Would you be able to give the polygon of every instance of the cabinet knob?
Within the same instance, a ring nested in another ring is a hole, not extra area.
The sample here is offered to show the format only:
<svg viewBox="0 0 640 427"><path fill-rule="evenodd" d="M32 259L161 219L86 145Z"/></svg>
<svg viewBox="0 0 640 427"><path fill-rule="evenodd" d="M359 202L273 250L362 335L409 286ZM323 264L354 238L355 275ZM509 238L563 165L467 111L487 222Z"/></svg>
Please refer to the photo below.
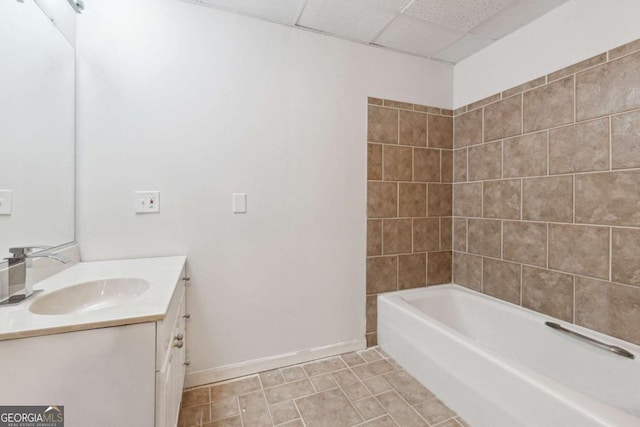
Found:
<svg viewBox="0 0 640 427"><path fill-rule="evenodd" d="M173 346L180 349L181 348L184 346L184 342L182 341L177 341Z"/></svg>
<svg viewBox="0 0 640 427"><path fill-rule="evenodd" d="M189 366L191 364L190 361L186 361L183 363L185 366Z"/></svg>
<svg viewBox="0 0 640 427"><path fill-rule="evenodd" d="M184 335L181 333L177 335L173 338L178 341L182 341L184 339Z"/></svg>
<svg viewBox="0 0 640 427"><path fill-rule="evenodd" d="M192 279L188 276L186 276L181 279L186 282L187 282L191 280Z"/></svg>
<svg viewBox="0 0 640 427"><path fill-rule="evenodd" d="M191 317L191 315L189 314L187 314L182 317L185 319L190 319Z"/></svg>

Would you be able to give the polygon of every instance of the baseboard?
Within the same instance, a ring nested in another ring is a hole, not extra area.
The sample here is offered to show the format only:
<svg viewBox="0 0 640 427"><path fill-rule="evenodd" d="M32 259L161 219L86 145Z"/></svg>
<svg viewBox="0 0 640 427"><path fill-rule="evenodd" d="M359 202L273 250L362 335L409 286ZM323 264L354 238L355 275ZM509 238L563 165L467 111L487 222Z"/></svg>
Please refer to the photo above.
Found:
<svg viewBox="0 0 640 427"><path fill-rule="evenodd" d="M288 353L281 354L234 364L198 371L187 373L185 381L185 388L195 387L211 383L235 378L285 366L293 365L340 354L365 349L366 347L366 338L345 342Z"/></svg>

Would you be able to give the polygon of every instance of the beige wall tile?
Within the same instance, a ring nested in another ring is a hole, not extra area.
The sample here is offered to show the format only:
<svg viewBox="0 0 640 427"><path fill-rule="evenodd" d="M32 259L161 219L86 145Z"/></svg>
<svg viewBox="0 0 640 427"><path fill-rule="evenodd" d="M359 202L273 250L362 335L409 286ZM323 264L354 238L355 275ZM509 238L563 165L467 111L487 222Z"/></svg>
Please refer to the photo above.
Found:
<svg viewBox="0 0 640 427"><path fill-rule="evenodd" d="M497 220L491 220L469 219L468 224L468 252L476 254L499 258L501 257L501 221Z"/></svg>
<svg viewBox="0 0 640 427"><path fill-rule="evenodd" d="M551 130L549 134L549 174L556 174L603 170L609 170L609 119L605 118Z"/></svg>
<svg viewBox="0 0 640 427"><path fill-rule="evenodd" d="M366 332L375 332L377 329L377 295L368 295L366 298Z"/></svg>
<svg viewBox="0 0 640 427"><path fill-rule="evenodd" d="M612 228L612 281L637 286L640 286L640 229L626 229Z"/></svg>
<svg viewBox="0 0 640 427"><path fill-rule="evenodd" d="M454 182L462 182L467 181L467 149L463 148L454 151Z"/></svg>
<svg viewBox="0 0 640 427"><path fill-rule="evenodd" d="M382 180L382 145L378 144L373 144L369 143L367 146L368 150L367 155L367 180Z"/></svg>
<svg viewBox="0 0 640 427"><path fill-rule="evenodd" d="M640 111L635 111L622 115L611 117L612 137L611 143L612 157L612 169L633 168L640 167Z"/></svg>
<svg viewBox="0 0 640 427"><path fill-rule="evenodd" d="M502 92L502 98L506 98L519 93L527 91L534 88L542 85L546 83L546 76L543 76L525 83Z"/></svg>
<svg viewBox="0 0 640 427"><path fill-rule="evenodd" d="M441 150L441 181L444 183L453 183L453 150Z"/></svg>
<svg viewBox="0 0 640 427"><path fill-rule="evenodd" d="M637 89L640 85L640 52L639 52L596 67L576 75L576 113L578 121L624 111L640 107L640 93Z"/></svg>
<svg viewBox="0 0 640 427"><path fill-rule="evenodd" d="M440 217L440 250L451 250L452 248L453 231L452 226L452 217Z"/></svg>
<svg viewBox="0 0 640 427"><path fill-rule="evenodd" d="M426 216L426 205L427 193L426 184L408 183L399 183L399 217L422 217Z"/></svg>
<svg viewBox="0 0 640 427"><path fill-rule="evenodd" d="M573 218L573 180L572 176L558 176L560 177L538 178L523 179L523 219L528 220L562 222L572 222Z"/></svg>
<svg viewBox="0 0 640 427"><path fill-rule="evenodd" d="M454 124L454 147L458 148L481 143L482 141L482 109L478 109L467 113L462 114L456 117Z"/></svg>
<svg viewBox="0 0 640 427"><path fill-rule="evenodd" d="M414 104L414 111L424 112L425 113L440 114L444 114L442 109L436 107L426 106L425 106ZM449 110L444 110L447 111Z"/></svg>
<svg viewBox="0 0 640 427"><path fill-rule="evenodd" d="M397 183L369 182L367 185L367 190L368 218L380 218L397 217Z"/></svg>
<svg viewBox="0 0 640 427"><path fill-rule="evenodd" d="M637 344L640 344L640 329L638 325L640 321L640 288L614 284L607 282L578 277L576 277L576 324Z"/></svg>
<svg viewBox="0 0 640 427"><path fill-rule="evenodd" d="M517 95L489 105L484 108L484 141L490 141L512 136L517 135L522 133L522 95Z"/></svg>
<svg viewBox="0 0 640 427"><path fill-rule="evenodd" d="M453 149L453 118L444 116L429 114L428 119L428 146L431 147L446 149Z"/></svg>
<svg viewBox="0 0 640 427"><path fill-rule="evenodd" d="M605 227L553 224L549 224L549 268L598 278L609 279L609 228Z"/></svg>
<svg viewBox="0 0 640 427"><path fill-rule="evenodd" d="M482 183L463 183L463 184L454 184L454 216L475 217L482 217Z"/></svg>
<svg viewBox="0 0 640 427"><path fill-rule="evenodd" d="M503 224L503 259L542 267L546 267L547 261L547 224L542 223L505 221Z"/></svg>
<svg viewBox="0 0 640 427"><path fill-rule="evenodd" d="M464 107L460 107L454 110L454 116L457 116L466 112L467 112L467 106L462 106Z"/></svg>
<svg viewBox="0 0 640 427"><path fill-rule="evenodd" d="M453 115L453 110L447 109L442 108L441 110L441 114L447 116L452 117Z"/></svg>
<svg viewBox="0 0 640 427"><path fill-rule="evenodd" d="M367 256L374 256L382 254L382 220L367 220Z"/></svg>
<svg viewBox="0 0 640 427"><path fill-rule="evenodd" d="M412 149L409 147L405 147L386 145L383 148L383 179L386 181L412 181Z"/></svg>
<svg viewBox="0 0 640 427"><path fill-rule="evenodd" d="M574 78L572 76L532 90L524 94L523 107L523 112L524 132L531 132L571 123L574 121Z"/></svg>
<svg viewBox="0 0 640 427"><path fill-rule="evenodd" d="M414 151L414 175L413 180L420 182L440 182L441 178L440 150L417 148Z"/></svg>
<svg viewBox="0 0 640 427"><path fill-rule="evenodd" d="M499 101L501 99L501 95L502 94L498 93L482 99L478 101L472 103L467 106L469 107L467 107L469 111L474 110L480 107Z"/></svg>
<svg viewBox="0 0 640 427"><path fill-rule="evenodd" d="M413 248L414 252L426 252L439 250L439 218L413 218Z"/></svg>
<svg viewBox="0 0 640 427"><path fill-rule="evenodd" d="M427 270L427 285L433 285L438 284L451 283L452 275L452 251L441 251L439 252L431 252L427 254L427 259L428 263Z"/></svg>
<svg viewBox="0 0 640 427"><path fill-rule="evenodd" d="M468 177L469 181L485 180L490 179L498 179L502 177L502 141L494 142L468 148Z"/></svg>
<svg viewBox="0 0 640 427"><path fill-rule="evenodd" d="M560 319L571 323L573 319L573 276L568 274L553 272L548 270L524 266L522 268L522 306Z"/></svg>
<svg viewBox="0 0 640 427"><path fill-rule="evenodd" d="M483 183L483 217L488 218L520 219L521 213L521 180L503 180L501 181L488 181Z"/></svg>
<svg viewBox="0 0 640 427"><path fill-rule="evenodd" d="M411 253L412 249L412 219L390 219L383 221L383 253L386 255L404 253Z"/></svg>
<svg viewBox="0 0 640 427"><path fill-rule="evenodd" d="M408 110L412 110L414 109L414 105L410 103L384 99L383 102L386 107L401 109Z"/></svg>
<svg viewBox="0 0 640 427"><path fill-rule="evenodd" d="M375 294L385 292L393 291L397 290L397 256L389 256L383 257L367 258L366 275L366 280L367 294Z"/></svg>
<svg viewBox="0 0 640 427"><path fill-rule="evenodd" d="M547 76L547 80L551 82L570 75L592 67L599 64L603 63L607 61L607 53L605 52L582 61L560 70L552 73Z"/></svg>
<svg viewBox="0 0 640 427"><path fill-rule="evenodd" d="M640 39L639 39L610 50L608 53L609 61L620 57L640 50Z"/></svg>
<svg viewBox="0 0 640 427"><path fill-rule="evenodd" d="M453 250L465 252L467 251L467 219L463 218L454 218L453 223Z"/></svg>
<svg viewBox="0 0 640 427"><path fill-rule="evenodd" d="M377 334L375 333L368 333L365 335L366 339L366 345L368 348L371 347L376 346L378 345L377 340Z"/></svg>
<svg viewBox="0 0 640 427"><path fill-rule="evenodd" d="M373 142L396 144L398 143L398 110L380 107L370 106L368 108L368 141Z"/></svg>
<svg viewBox="0 0 640 427"><path fill-rule="evenodd" d="M478 291L481 291L482 281L482 257L460 252L453 252L453 283Z"/></svg>
<svg viewBox="0 0 640 427"><path fill-rule="evenodd" d="M452 184L428 184L428 204L427 213L429 217L442 216L452 216Z"/></svg>
<svg viewBox="0 0 640 427"><path fill-rule="evenodd" d="M640 226L640 185L640 171L622 171L618 172L576 175L575 201L576 207L576 222L581 223L615 225Z"/></svg>
<svg viewBox="0 0 640 427"><path fill-rule="evenodd" d="M426 286L427 269L426 258L426 253L417 253L419 254L403 255L398 256L398 287L400 290Z"/></svg>
<svg viewBox="0 0 640 427"><path fill-rule="evenodd" d="M422 113L407 111L399 111L399 143L403 145L420 146L427 146L427 115Z"/></svg>
<svg viewBox="0 0 640 427"><path fill-rule="evenodd" d="M368 104L377 105L383 105L383 99L372 97L368 97Z"/></svg>
<svg viewBox="0 0 640 427"><path fill-rule="evenodd" d="M495 260L488 258L483 258L483 292L488 295L495 297L514 304L520 304L521 282L521 266L518 264Z"/></svg>
<svg viewBox="0 0 640 427"><path fill-rule="evenodd" d="M510 139L504 141L503 147L503 156L504 160L503 171L504 178L535 176L542 176L547 175L547 147L548 131L540 132Z"/></svg>

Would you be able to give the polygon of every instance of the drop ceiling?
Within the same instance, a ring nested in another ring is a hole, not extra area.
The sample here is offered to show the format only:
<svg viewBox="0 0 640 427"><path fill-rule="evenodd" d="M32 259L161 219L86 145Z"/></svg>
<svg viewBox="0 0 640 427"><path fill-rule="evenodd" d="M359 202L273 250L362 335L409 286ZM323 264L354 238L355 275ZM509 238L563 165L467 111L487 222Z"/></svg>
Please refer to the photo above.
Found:
<svg viewBox="0 0 640 427"><path fill-rule="evenodd" d="M361 43L373 45L427 58L456 63L491 44L495 41L522 27L569 0L187 0L187 1L290 26L311 30Z"/></svg>

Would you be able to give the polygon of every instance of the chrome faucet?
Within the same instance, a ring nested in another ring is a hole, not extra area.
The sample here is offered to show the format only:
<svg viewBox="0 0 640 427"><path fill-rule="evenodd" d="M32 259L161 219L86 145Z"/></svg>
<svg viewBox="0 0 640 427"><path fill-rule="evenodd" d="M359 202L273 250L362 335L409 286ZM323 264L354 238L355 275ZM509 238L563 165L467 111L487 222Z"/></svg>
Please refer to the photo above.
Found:
<svg viewBox="0 0 640 427"><path fill-rule="evenodd" d="M42 253L33 254L32 252L37 249L46 250L52 248L49 246L30 246L28 247L20 247L10 248L9 251L12 255L12 257L4 259L8 261L8 298L0 302L0 305L19 303L33 295L32 283L28 279L27 269L32 267L32 258L50 258L65 264L70 261L68 258L59 254L40 254Z"/></svg>

